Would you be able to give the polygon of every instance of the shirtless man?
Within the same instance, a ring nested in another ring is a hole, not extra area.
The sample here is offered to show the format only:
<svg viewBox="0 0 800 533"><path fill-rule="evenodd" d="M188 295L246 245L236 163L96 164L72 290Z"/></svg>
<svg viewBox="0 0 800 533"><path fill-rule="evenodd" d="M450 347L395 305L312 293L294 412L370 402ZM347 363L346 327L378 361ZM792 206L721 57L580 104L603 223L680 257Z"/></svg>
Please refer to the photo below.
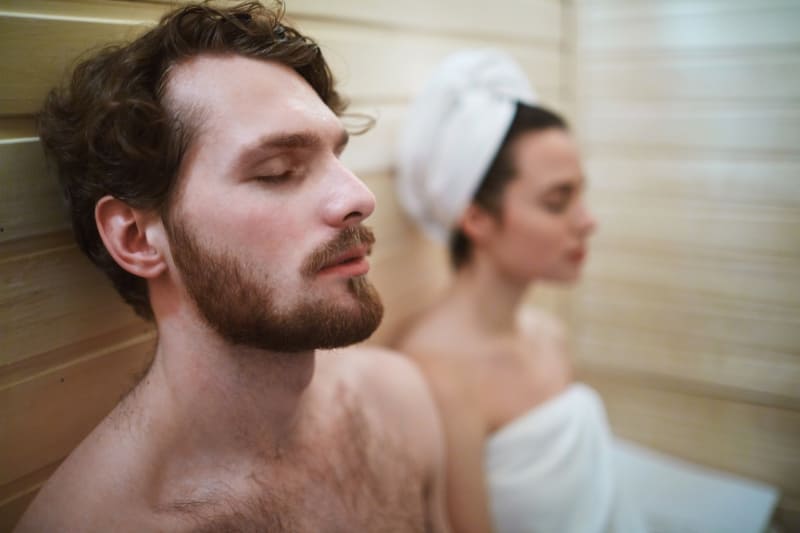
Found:
<svg viewBox="0 0 800 533"><path fill-rule="evenodd" d="M421 378L410 364L386 351L346 349L318 352L363 341L377 326L383 313L379 298L365 277L373 234L361 224L374 209L374 195L338 160L348 138L337 115L342 106L318 47L257 3L222 9L189 5L165 16L158 26L127 46L103 50L77 68L68 87L50 95L40 118L41 137L68 196L78 243L140 314L153 319L159 332L155 358L144 379L80 445L47 482L18 525L17 531L203 531L304 532L445 531L442 507L442 440L433 403Z"/></svg>

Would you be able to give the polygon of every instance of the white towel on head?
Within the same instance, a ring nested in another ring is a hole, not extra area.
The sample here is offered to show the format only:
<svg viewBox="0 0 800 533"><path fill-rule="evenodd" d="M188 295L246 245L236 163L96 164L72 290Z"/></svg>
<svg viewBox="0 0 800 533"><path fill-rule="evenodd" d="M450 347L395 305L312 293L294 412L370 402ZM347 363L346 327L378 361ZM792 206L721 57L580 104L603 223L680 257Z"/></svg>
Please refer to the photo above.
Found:
<svg viewBox="0 0 800 533"><path fill-rule="evenodd" d="M397 188L400 202L413 219L433 238L445 242L474 195L501 145L513 118L517 102L533 103L535 96L523 71L507 54L497 50L469 50L450 55L439 67L410 107L407 123L400 137L397 167Z"/></svg>

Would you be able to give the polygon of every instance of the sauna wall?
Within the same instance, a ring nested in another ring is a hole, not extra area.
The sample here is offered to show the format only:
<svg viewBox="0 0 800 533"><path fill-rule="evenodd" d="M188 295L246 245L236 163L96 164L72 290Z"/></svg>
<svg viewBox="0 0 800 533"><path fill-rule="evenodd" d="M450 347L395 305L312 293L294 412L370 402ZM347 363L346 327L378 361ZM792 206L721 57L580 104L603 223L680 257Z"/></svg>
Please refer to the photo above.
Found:
<svg viewBox="0 0 800 533"><path fill-rule="evenodd" d="M574 110L590 183L590 201L601 222L585 280L570 298L569 314L580 373L603 393L615 431L622 435L680 457L773 484L782 489L781 517L791 530L800 527L800 213L800 2L773 0L575 0L564 4L570 45L565 53L570 88L574 89Z"/></svg>
<svg viewBox="0 0 800 533"><path fill-rule="evenodd" d="M134 36L156 20L168 7L165 2L127 2L111 0L2 0L0 12L0 531L9 529L56 466L132 386L149 361L154 344L154 331L124 306L105 280L75 248L53 176L48 177L32 119L48 88L57 82L77 55L88 48ZM288 0L288 14L297 25L319 41L355 111L366 112L378 119L372 132L353 139L344 158L377 194L379 205L372 219L379 242L373 258L373 276L387 307L386 319L372 342L389 342L406 321L431 300L447 278L443 252L420 237L401 215L394 200L391 176L395 134L408 102L437 62L449 53L467 47L492 46L506 49L520 61L545 101L558 109L564 103L562 10L559 0L503 0L491 2L451 0L398 2L367 0ZM554 305L563 300L560 293L544 290L539 297Z"/></svg>

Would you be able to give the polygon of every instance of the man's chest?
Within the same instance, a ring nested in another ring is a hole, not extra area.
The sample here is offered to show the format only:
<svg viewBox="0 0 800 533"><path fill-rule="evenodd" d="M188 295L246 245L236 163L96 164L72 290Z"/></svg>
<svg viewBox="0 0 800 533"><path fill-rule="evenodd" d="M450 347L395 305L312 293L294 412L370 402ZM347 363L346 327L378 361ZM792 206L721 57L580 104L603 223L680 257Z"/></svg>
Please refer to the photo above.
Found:
<svg viewBox="0 0 800 533"><path fill-rule="evenodd" d="M256 466L248 476L238 476L237 481L216 480L206 497L179 504L187 530L194 532L228 531L247 532L347 532L358 531L381 532L425 531L427 517L426 502L427 474L409 451L409 443L389 426L381 425L361 411L349 410L318 426L277 456L266 457L263 466Z"/></svg>

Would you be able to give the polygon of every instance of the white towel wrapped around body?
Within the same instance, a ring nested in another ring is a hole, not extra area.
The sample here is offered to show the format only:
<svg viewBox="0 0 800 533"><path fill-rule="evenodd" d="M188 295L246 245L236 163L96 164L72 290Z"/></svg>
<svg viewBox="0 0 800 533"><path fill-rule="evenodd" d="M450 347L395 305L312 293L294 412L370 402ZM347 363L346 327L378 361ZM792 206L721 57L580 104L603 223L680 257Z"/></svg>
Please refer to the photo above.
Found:
<svg viewBox="0 0 800 533"><path fill-rule="evenodd" d="M615 463L613 444L602 401L594 390L583 384L573 384L565 391L507 425L491 436L486 445L486 469L494 523L497 533L596 533L609 531L631 533L645 531L643 521L636 505L631 504Z"/></svg>

